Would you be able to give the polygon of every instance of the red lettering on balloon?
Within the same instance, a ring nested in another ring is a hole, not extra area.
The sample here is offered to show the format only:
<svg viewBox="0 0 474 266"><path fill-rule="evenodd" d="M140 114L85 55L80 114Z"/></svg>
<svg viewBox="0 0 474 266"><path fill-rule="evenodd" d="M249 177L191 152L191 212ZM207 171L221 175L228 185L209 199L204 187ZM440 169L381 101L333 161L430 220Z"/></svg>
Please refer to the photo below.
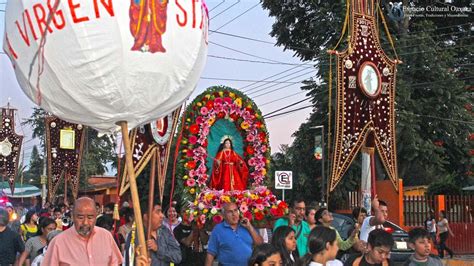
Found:
<svg viewBox="0 0 474 266"><path fill-rule="evenodd" d="M47 28L50 34L52 31L52 29L47 25L46 18L46 13L44 8L40 3L33 5L33 10L35 15L36 21L41 34L41 36L43 36L46 28Z"/></svg>
<svg viewBox="0 0 474 266"><path fill-rule="evenodd" d="M27 30L27 24L26 26L25 16L35 39L36 40L37 38L34 30L32 26L31 19L28 10L25 10L22 15L23 21L23 29L22 29L18 21L19 20L15 21L15 23L22 38L27 45L28 46L30 46L30 42L29 37Z"/></svg>
<svg viewBox="0 0 474 266"><path fill-rule="evenodd" d="M60 30L64 28L65 26L65 21L63 13L63 11L57 8L55 13L54 10L54 6L51 5L51 0L48 0L47 4L50 11L50 12L54 12L53 18L53 24L55 25L56 29ZM56 14L61 19L61 23L60 25L56 19ZM56 1L60 1L59 0L55 0L55 2L56 4Z"/></svg>
<svg viewBox="0 0 474 266"><path fill-rule="evenodd" d="M186 25L187 21L187 13L185 9L179 4L178 0L175 0L175 2L178 7L183 13L183 17L184 16L182 23L180 20L180 18L179 14L176 14L176 19L179 26L184 27Z"/></svg>
<svg viewBox="0 0 474 266"><path fill-rule="evenodd" d="M86 21L89 21L89 19L87 16L81 17L78 18L76 13L76 9L80 7L80 3L76 4L73 3L73 0L68 0L68 3L72 17L74 23L78 23Z"/></svg>
<svg viewBox="0 0 474 266"><path fill-rule="evenodd" d="M12 47L7 34L5 32L5 38L8 46L8 50L11 55L12 56L13 56L16 61L18 58L18 56Z"/></svg>
<svg viewBox="0 0 474 266"><path fill-rule="evenodd" d="M192 0L192 5L193 19L192 28L196 28L196 4L195 6L196 2L195 0Z"/></svg>
<svg viewBox="0 0 474 266"><path fill-rule="evenodd" d="M114 15L114 11L113 7L112 0L100 0L100 2L102 5L104 7L111 17L115 16ZM99 6L98 5L98 0L94 0L94 7L96 18L100 18ZM105 2L107 1L108 3Z"/></svg>

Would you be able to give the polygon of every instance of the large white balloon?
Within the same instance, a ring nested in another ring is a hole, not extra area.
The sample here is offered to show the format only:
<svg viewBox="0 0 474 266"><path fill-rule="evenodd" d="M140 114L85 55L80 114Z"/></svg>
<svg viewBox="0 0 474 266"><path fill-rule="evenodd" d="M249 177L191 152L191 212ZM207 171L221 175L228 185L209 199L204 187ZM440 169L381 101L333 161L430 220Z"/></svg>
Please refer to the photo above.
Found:
<svg viewBox="0 0 474 266"><path fill-rule="evenodd" d="M204 0L59 0L15 0L8 2L6 8L4 49L12 61L19 84L30 99L46 110L67 121L89 125L101 131L112 131L118 121L128 121L130 128L156 119L169 113L182 103L193 91L205 64L207 54L208 14Z"/></svg>

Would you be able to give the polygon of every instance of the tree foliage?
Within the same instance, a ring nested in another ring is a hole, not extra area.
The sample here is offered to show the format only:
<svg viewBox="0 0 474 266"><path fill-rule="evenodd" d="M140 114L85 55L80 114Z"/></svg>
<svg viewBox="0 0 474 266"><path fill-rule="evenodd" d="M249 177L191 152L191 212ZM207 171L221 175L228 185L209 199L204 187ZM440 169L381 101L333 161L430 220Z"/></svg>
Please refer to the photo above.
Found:
<svg viewBox="0 0 474 266"><path fill-rule="evenodd" d="M428 17L411 17L407 14L400 20L391 20L387 18L389 29L395 42L395 48L403 64L398 66L396 94L397 132L397 148L399 175L407 185L426 184L449 175L455 176L454 181L457 185L467 184L472 176L470 169L472 158L469 154L472 144L468 139L469 134L473 132L472 113L471 108L473 96L467 85L472 79L472 56L473 52L472 39L470 31L469 16L445 19ZM300 60L314 62L316 73L314 78L307 80L302 88L311 99L314 107L309 119L294 133L295 141L287 150L287 156L291 162L291 167L298 177L308 181L298 181L304 194L313 195L318 188L312 180L320 170L312 157L313 137L312 126L321 125L328 126L328 87L329 57L326 51L335 47L340 37L346 9L344 1L283 1L263 0L263 6L275 20L270 35L277 39L277 45L293 51ZM360 182L360 170L357 160L351 167L332 196L335 200L344 198L349 190L354 190ZM389 44L381 19L377 15L382 47L393 58L394 54ZM386 16L389 10L388 2L382 0L381 9ZM344 38L337 50L342 51L348 45ZM469 1L456 1L457 6L469 6ZM417 5L433 4L432 1L418 1ZM378 162L377 174L384 173L383 169ZM334 130L334 115L331 122ZM331 113L335 114L334 103ZM408 1L403 1L404 5L409 5ZM336 93L333 89L333 102Z"/></svg>

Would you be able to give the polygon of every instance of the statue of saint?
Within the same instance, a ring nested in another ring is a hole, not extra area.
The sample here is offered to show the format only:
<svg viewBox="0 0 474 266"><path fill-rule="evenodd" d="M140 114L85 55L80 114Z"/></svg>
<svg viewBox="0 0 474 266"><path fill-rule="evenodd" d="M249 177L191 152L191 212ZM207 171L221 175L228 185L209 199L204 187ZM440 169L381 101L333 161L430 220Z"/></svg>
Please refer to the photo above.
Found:
<svg viewBox="0 0 474 266"><path fill-rule="evenodd" d="M246 164L242 157L240 156L234 151L231 139L226 138L220 145L214 160L211 177L210 187L217 190L223 189L224 191L235 190L245 190L247 187L247 181L249 172Z"/></svg>
<svg viewBox="0 0 474 266"><path fill-rule="evenodd" d="M130 10L129 14L130 18L130 28L132 35L135 39L134 44L131 50L136 51L148 52L152 53L161 52L163 53L167 51L162 44L162 36L166 30L167 10L168 0L131 0Z"/></svg>

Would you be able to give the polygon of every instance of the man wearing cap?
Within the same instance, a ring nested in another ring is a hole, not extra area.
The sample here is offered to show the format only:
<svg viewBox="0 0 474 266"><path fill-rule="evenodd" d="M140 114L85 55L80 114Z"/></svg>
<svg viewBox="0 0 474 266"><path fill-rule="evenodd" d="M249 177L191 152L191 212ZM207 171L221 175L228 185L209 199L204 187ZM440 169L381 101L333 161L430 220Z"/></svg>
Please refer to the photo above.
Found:
<svg viewBox="0 0 474 266"><path fill-rule="evenodd" d="M68 229L53 239L49 245L44 259L41 265L118 265L122 263L122 256L110 232L100 227L95 227L97 213L95 207L95 203L91 198L83 197L75 201L73 212L73 218L74 226Z"/></svg>
<svg viewBox="0 0 474 266"><path fill-rule="evenodd" d="M19 234L13 231L7 226L9 222L9 214L4 208L0 208L0 265L12 265L17 264L17 254L24 252L24 245Z"/></svg>

